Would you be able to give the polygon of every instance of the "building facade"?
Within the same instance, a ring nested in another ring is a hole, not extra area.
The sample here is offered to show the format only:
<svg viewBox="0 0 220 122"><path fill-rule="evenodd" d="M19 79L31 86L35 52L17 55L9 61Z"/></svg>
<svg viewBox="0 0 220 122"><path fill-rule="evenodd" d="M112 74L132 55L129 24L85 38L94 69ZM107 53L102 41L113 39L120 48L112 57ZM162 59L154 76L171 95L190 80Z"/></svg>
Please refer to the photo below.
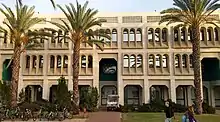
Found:
<svg viewBox="0 0 220 122"><path fill-rule="evenodd" d="M136 105L144 103L148 103L151 99L160 99L165 100L170 98L177 103L190 106L195 98L194 94L193 81L192 48L190 35L191 33L188 28L175 28L174 25L158 24L161 18L159 13L153 12L151 13L99 13L98 17L107 20L101 28L105 29L112 38L111 40L104 39L108 45L103 45L104 51L99 50L94 44L93 47L86 44L81 44L79 87L93 86L98 88L100 96L99 105L106 105L107 95L112 94L118 94L120 104L132 104ZM63 75L68 81L68 89L72 91L72 69L71 65L73 44L68 40L62 40L49 38L49 40L39 40L43 46L35 50L27 50L21 57L21 63L19 85L19 91L24 88L31 101L35 101L42 98L52 100L54 94L53 91L56 87L58 78ZM220 106L220 76L218 76L220 69L219 63L220 53L220 29L210 25L206 25L200 30L202 74L203 84L203 100L213 106ZM1 62L0 69L2 73L0 78L4 80L10 79L10 75L11 69L5 69L13 53L13 44L9 38L1 39L0 46L0 58ZM56 15L35 15L50 21L62 22L58 18L65 19L64 15L58 14ZM41 29L46 27L57 28L49 23L43 22L32 28L35 29ZM211 16L219 19L219 11ZM68 34L61 31L58 33L50 32L55 35L64 34ZM1 32L1 35L7 37L7 34ZM92 29L100 28L99 26Z"/></svg>

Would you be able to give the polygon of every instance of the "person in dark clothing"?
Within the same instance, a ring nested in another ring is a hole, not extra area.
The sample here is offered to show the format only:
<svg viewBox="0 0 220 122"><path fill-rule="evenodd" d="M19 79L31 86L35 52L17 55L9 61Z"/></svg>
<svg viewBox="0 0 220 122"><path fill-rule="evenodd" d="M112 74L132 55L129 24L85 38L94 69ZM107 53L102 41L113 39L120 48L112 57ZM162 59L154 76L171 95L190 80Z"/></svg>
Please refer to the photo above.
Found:
<svg viewBox="0 0 220 122"><path fill-rule="evenodd" d="M166 117L165 122L172 122L172 120L173 116L175 120L174 113L174 111L172 106L170 102L166 101L168 102L165 102L165 108L164 113L165 111Z"/></svg>
<svg viewBox="0 0 220 122"><path fill-rule="evenodd" d="M197 122L194 116L194 110L193 106L189 106L188 109L188 116L189 122Z"/></svg>

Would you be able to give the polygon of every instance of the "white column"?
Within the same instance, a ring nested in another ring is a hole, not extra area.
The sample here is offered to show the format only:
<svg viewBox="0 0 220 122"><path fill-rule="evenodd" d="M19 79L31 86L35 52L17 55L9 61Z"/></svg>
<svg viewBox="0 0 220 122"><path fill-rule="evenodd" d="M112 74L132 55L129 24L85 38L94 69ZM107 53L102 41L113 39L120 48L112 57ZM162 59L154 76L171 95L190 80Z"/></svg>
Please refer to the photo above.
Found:
<svg viewBox="0 0 220 122"><path fill-rule="evenodd" d="M124 85L123 80L121 76L122 76L121 73L122 75L122 71L120 66L123 66L122 59L122 54L120 53L118 53L118 75L117 86L119 98L119 104L124 105Z"/></svg>
<svg viewBox="0 0 220 122"><path fill-rule="evenodd" d="M150 92L149 88L150 90L149 83L148 79L144 79L144 83L143 92L143 103L145 103L145 104L150 102Z"/></svg>
<svg viewBox="0 0 220 122"><path fill-rule="evenodd" d="M192 96L191 89L192 89L190 85L189 87L188 85L187 90L188 97L186 98L188 102L188 106L191 106L192 104Z"/></svg>
<svg viewBox="0 0 220 122"><path fill-rule="evenodd" d="M93 53L93 72L94 76L93 74L94 79L93 77L93 82L92 86L97 88L99 92L99 57L97 53Z"/></svg>
<svg viewBox="0 0 220 122"><path fill-rule="evenodd" d="M212 106L212 102L211 89L212 91L210 84L209 84L207 88L208 90L208 94L207 92L208 98L208 102L210 106Z"/></svg>
<svg viewBox="0 0 220 122"><path fill-rule="evenodd" d="M73 80L72 76L73 78L72 73L72 64L71 66L72 62L72 55L70 51L70 55L68 57L68 89L69 91L73 91L73 85L72 78Z"/></svg>
<svg viewBox="0 0 220 122"><path fill-rule="evenodd" d="M172 101L176 103L176 88L175 81L176 80L172 79L170 81L170 88L169 89L170 93L170 97Z"/></svg>
<svg viewBox="0 0 220 122"><path fill-rule="evenodd" d="M35 98L35 93L34 86L30 86L31 90L31 102L34 102Z"/></svg>
<svg viewBox="0 0 220 122"><path fill-rule="evenodd" d="M58 57L57 56L59 55L55 55L54 58L54 62L55 60L54 65L54 74L57 74L57 62L58 64L57 59Z"/></svg>
<svg viewBox="0 0 220 122"><path fill-rule="evenodd" d="M19 75L18 88L18 94L17 92L19 98L19 93L20 93L23 87L23 71L22 73L23 69L23 65L22 67L23 63L24 65L26 64L24 63L23 62L25 56L23 55L25 54L21 54L20 62L20 66L21 68L19 70Z"/></svg>
<svg viewBox="0 0 220 122"><path fill-rule="evenodd" d="M29 70L29 74L32 74L33 62L33 55L30 55L30 63Z"/></svg>
<svg viewBox="0 0 220 122"><path fill-rule="evenodd" d="M48 70L50 67L50 62L48 62L50 58L49 56L48 58L48 54L44 54L43 59L43 76L46 77L47 75Z"/></svg>
<svg viewBox="0 0 220 122"><path fill-rule="evenodd" d="M124 105L124 84L122 78L119 82L118 80L118 90L119 100L119 104Z"/></svg>
<svg viewBox="0 0 220 122"><path fill-rule="evenodd" d="M39 62L40 58L39 60L40 56L41 55L36 55L36 74L38 74L39 70Z"/></svg>
<svg viewBox="0 0 220 122"><path fill-rule="evenodd" d="M49 100L49 97L50 89L48 85L48 80L44 79L43 84L43 93L42 98L48 100Z"/></svg>
<svg viewBox="0 0 220 122"><path fill-rule="evenodd" d="M210 93L211 101L210 102L213 107L215 107L215 94L214 87L211 86L210 89Z"/></svg>
<svg viewBox="0 0 220 122"><path fill-rule="evenodd" d="M61 75L63 75L64 70L64 66L63 68L64 64L64 55L61 55ZM62 42L63 42L63 41L62 40Z"/></svg>

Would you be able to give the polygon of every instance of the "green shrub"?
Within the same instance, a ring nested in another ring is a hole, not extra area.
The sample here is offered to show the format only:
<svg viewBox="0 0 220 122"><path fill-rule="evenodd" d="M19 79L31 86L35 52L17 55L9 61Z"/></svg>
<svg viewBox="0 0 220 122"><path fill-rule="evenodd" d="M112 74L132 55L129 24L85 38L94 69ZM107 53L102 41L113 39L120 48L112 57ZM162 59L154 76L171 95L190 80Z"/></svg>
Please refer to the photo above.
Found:
<svg viewBox="0 0 220 122"><path fill-rule="evenodd" d="M25 102L25 93L23 89L22 89L20 93L19 94L18 102L20 103Z"/></svg>
<svg viewBox="0 0 220 122"><path fill-rule="evenodd" d="M128 111L128 110L127 106L119 105L119 108L117 110L118 112L127 113Z"/></svg>
<svg viewBox="0 0 220 122"><path fill-rule="evenodd" d="M142 104L144 105L140 105L138 108L138 112L151 112L152 110L152 108L150 104Z"/></svg>
<svg viewBox="0 0 220 122"><path fill-rule="evenodd" d="M80 107L81 109L85 108L89 111L95 111L97 110L97 106L99 97L97 88L93 87L83 87L80 91Z"/></svg>
<svg viewBox="0 0 220 122"><path fill-rule="evenodd" d="M20 103L18 105L23 112L25 109L28 109L32 111L39 111L41 107L39 107L41 106L35 103L24 102Z"/></svg>
<svg viewBox="0 0 220 122"><path fill-rule="evenodd" d="M139 106L138 108L138 112L163 112L165 108L165 101L161 100L157 100L155 99L149 102L151 103L148 104L144 104ZM173 108L175 112L185 112L187 108L183 105L177 104L176 104L170 100L167 100L172 104L170 104Z"/></svg>
<svg viewBox="0 0 220 122"><path fill-rule="evenodd" d="M11 97L10 90L10 83L9 83L5 81L0 81L0 102L2 105L6 105L6 107L10 107L10 97L11 99L10 95Z"/></svg>
<svg viewBox="0 0 220 122"><path fill-rule="evenodd" d="M150 101L150 108L151 112L162 112L165 108L165 106L164 101L157 99Z"/></svg>
<svg viewBox="0 0 220 122"><path fill-rule="evenodd" d="M206 103L203 103L202 105L203 109L203 113L208 114L215 114L216 111L214 107L210 106Z"/></svg>
<svg viewBox="0 0 220 122"><path fill-rule="evenodd" d="M174 104L173 108L174 106L174 111L177 112L185 112L187 109L187 107L183 105L179 104Z"/></svg>

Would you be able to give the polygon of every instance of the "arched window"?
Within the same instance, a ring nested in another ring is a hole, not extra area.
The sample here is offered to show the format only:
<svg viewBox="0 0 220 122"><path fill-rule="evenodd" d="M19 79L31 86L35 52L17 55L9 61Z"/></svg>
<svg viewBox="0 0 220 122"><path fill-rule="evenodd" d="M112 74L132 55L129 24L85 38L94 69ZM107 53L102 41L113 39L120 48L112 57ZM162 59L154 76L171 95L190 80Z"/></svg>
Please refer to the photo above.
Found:
<svg viewBox="0 0 220 122"><path fill-rule="evenodd" d="M167 68L168 66L168 55L163 55L162 60L163 62L162 66L163 64L163 68Z"/></svg>
<svg viewBox="0 0 220 122"><path fill-rule="evenodd" d="M130 41L134 41L135 39L135 33L134 29L131 29L129 35L129 39Z"/></svg>
<svg viewBox="0 0 220 122"><path fill-rule="evenodd" d="M69 31L67 31L63 34L67 37L69 36ZM63 38L64 42L64 43L68 43L68 39L67 38Z"/></svg>
<svg viewBox="0 0 220 122"><path fill-rule="evenodd" d="M86 57L87 56L83 55L81 57L81 68L86 68Z"/></svg>
<svg viewBox="0 0 220 122"><path fill-rule="evenodd" d="M155 33L155 42L159 42L160 40L160 28L156 28Z"/></svg>
<svg viewBox="0 0 220 122"><path fill-rule="evenodd" d="M61 64L62 66L61 62L62 58L61 60L61 56L58 55L57 58L57 68L61 68Z"/></svg>
<svg viewBox="0 0 220 122"><path fill-rule="evenodd" d="M50 68L54 68L55 61L55 57L54 56L50 56Z"/></svg>
<svg viewBox="0 0 220 122"><path fill-rule="evenodd" d="M192 29L190 28L188 28L188 40L191 41L192 39Z"/></svg>
<svg viewBox="0 0 220 122"><path fill-rule="evenodd" d="M57 35L57 39L58 43L62 43L62 38L63 34L62 36L62 30L58 30Z"/></svg>
<svg viewBox="0 0 220 122"><path fill-rule="evenodd" d="M205 40L205 28L202 27L200 30L200 40L203 41Z"/></svg>
<svg viewBox="0 0 220 122"><path fill-rule="evenodd" d="M154 63L156 63L156 67L159 68L161 67L161 57L158 53L158 55L156 55L155 60L156 58L156 62Z"/></svg>
<svg viewBox="0 0 220 122"><path fill-rule="evenodd" d="M26 68L29 68L30 66L30 56L27 55L26 58Z"/></svg>
<svg viewBox="0 0 220 122"><path fill-rule="evenodd" d="M128 40L128 30L126 29L124 29L123 34L123 41L127 42Z"/></svg>
<svg viewBox="0 0 220 122"><path fill-rule="evenodd" d="M124 68L128 68L129 66L129 56L128 55L124 55L123 60Z"/></svg>
<svg viewBox="0 0 220 122"><path fill-rule="evenodd" d="M214 30L214 39L215 41L219 41L219 31L216 27Z"/></svg>
<svg viewBox="0 0 220 122"><path fill-rule="evenodd" d="M32 68L36 68L37 61L37 57L35 56L33 56Z"/></svg>
<svg viewBox="0 0 220 122"><path fill-rule="evenodd" d="M117 40L117 31L118 30L114 29L112 31L112 42L116 42Z"/></svg>
<svg viewBox="0 0 220 122"><path fill-rule="evenodd" d="M142 55L138 55L137 58L137 68L143 67L142 66Z"/></svg>
<svg viewBox="0 0 220 122"><path fill-rule="evenodd" d="M182 56L182 67L185 68L187 67L187 55L185 54L183 55Z"/></svg>
<svg viewBox="0 0 220 122"><path fill-rule="evenodd" d="M166 32L168 32L167 28L163 28L162 31L162 41L165 42L168 40L167 36L168 38L168 33Z"/></svg>
<svg viewBox="0 0 220 122"><path fill-rule="evenodd" d="M88 57L88 68L92 68L93 66L93 58L90 54Z"/></svg>
<svg viewBox="0 0 220 122"><path fill-rule="evenodd" d="M207 30L207 40L209 41L213 40L211 39L212 37L212 28L210 26Z"/></svg>
<svg viewBox="0 0 220 122"><path fill-rule="evenodd" d="M181 30L181 41L185 41L186 40L185 36L186 32L186 28L184 26Z"/></svg>
<svg viewBox="0 0 220 122"><path fill-rule="evenodd" d="M130 68L135 68L136 67L135 64L135 55L131 55L130 58Z"/></svg>
<svg viewBox="0 0 220 122"><path fill-rule="evenodd" d="M39 68L43 68L43 56L41 54L39 57Z"/></svg>
<svg viewBox="0 0 220 122"><path fill-rule="evenodd" d="M7 37L8 33L6 32L4 32L4 43L7 43Z"/></svg>
<svg viewBox="0 0 220 122"><path fill-rule="evenodd" d="M175 67L178 68L180 67L180 56L179 55L175 55Z"/></svg>
<svg viewBox="0 0 220 122"><path fill-rule="evenodd" d="M149 42L153 42L153 35L154 37L153 32L154 31L153 28L150 28L148 31L148 40Z"/></svg>
<svg viewBox="0 0 220 122"><path fill-rule="evenodd" d="M56 32L52 31L52 35L53 35L51 38L51 43L55 43Z"/></svg>
<svg viewBox="0 0 220 122"><path fill-rule="evenodd" d="M64 55L63 67L66 68L68 68L68 56Z"/></svg>
<svg viewBox="0 0 220 122"><path fill-rule="evenodd" d="M174 41L178 41L179 36L178 31L178 29L176 28L174 28Z"/></svg>
<svg viewBox="0 0 220 122"><path fill-rule="evenodd" d="M137 29L136 36L136 41L142 41L142 33L141 29Z"/></svg>
<svg viewBox="0 0 220 122"><path fill-rule="evenodd" d="M190 68L193 68L193 57L191 53L189 57L190 57Z"/></svg>
<svg viewBox="0 0 220 122"><path fill-rule="evenodd" d="M108 28L106 31L106 34L111 37L111 32ZM106 38L106 41L107 43L111 41L110 40Z"/></svg>
<svg viewBox="0 0 220 122"><path fill-rule="evenodd" d="M44 43L44 40L45 36L41 36L40 41L40 43ZM43 34L44 30L44 29L40 29L40 30Z"/></svg>
<svg viewBox="0 0 220 122"><path fill-rule="evenodd" d="M152 54L150 55L149 56L149 61L148 59L149 67L150 68L154 68L154 55Z"/></svg>

